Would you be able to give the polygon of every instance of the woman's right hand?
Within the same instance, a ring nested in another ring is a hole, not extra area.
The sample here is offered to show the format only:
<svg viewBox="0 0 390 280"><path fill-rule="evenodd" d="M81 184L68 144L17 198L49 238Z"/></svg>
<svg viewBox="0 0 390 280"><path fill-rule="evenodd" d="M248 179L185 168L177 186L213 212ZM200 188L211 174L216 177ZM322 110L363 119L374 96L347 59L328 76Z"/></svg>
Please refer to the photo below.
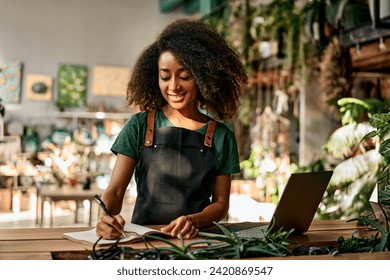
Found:
<svg viewBox="0 0 390 280"><path fill-rule="evenodd" d="M124 230L125 221L121 215L116 215L112 217L111 217L107 215L102 215L99 219L96 225L96 232L97 236L101 237L104 239L117 239L123 236Z"/></svg>

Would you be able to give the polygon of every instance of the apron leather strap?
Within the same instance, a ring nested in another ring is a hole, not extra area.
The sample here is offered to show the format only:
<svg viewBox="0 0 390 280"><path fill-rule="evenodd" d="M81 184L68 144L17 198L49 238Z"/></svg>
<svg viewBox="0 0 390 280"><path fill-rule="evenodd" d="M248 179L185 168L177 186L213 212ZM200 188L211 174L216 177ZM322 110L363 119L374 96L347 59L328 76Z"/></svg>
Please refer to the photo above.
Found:
<svg viewBox="0 0 390 280"><path fill-rule="evenodd" d="M156 111L149 111L147 115L147 125L144 145L149 147L153 145L154 128L155 112ZM204 140L204 145L208 147L212 147L212 141L216 126L216 122L212 119L209 123Z"/></svg>
<svg viewBox="0 0 390 280"><path fill-rule="evenodd" d="M146 130L144 146L152 146L153 144L154 128L155 112L154 110L147 113L147 126Z"/></svg>
<svg viewBox="0 0 390 280"><path fill-rule="evenodd" d="M212 141L216 126L216 122L214 120L210 120L206 134L204 140L204 145L208 147L212 147Z"/></svg>

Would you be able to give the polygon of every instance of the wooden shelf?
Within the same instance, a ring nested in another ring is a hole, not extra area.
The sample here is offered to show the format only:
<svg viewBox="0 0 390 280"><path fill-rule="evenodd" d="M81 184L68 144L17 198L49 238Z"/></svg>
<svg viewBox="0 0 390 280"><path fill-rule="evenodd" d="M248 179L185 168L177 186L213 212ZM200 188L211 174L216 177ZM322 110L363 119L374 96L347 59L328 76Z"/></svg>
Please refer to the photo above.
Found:
<svg viewBox="0 0 390 280"><path fill-rule="evenodd" d="M390 72L390 37L384 38L380 47L380 40L358 45L360 46L354 46L349 49L351 57L352 67L355 71L365 71Z"/></svg>
<svg viewBox="0 0 390 280"><path fill-rule="evenodd" d="M340 41L343 46L350 47L355 46L358 44L364 44L370 42L375 41L379 42L379 39L382 38L390 37L390 17L382 20L382 24L387 26L385 27L379 27L375 28L371 22L369 22L358 27L353 29L344 31L340 35Z"/></svg>
<svg viewBox="0 0 390 280"><path fill-rule="evenodd" d="M83 119L81 118L88 119L128 119L131 115L131 113L123 113L103 112L57 112L54 117L61 118L74 118Z"/></svg>

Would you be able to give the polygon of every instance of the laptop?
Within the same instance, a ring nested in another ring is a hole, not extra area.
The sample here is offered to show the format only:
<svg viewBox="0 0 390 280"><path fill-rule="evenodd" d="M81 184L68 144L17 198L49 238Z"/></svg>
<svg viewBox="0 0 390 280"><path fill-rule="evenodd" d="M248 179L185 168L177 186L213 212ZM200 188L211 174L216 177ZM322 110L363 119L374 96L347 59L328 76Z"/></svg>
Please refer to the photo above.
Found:
<svg viewBox="0 0 390 280"><path fill-rule="evenodd" d="M271 232L275 232L281 229L284 231L294 230L290 236L298 235L307 231L312 221L334 171L318 171L320 172L292 173L281 196L270 223L264 225L264 223L248 222L225 224L221 224L229 230L236 233L238 237L245 238L262 238L267 230L271 230ZM198 235L208 237L219 236L223 236L222 232L216 225L212 227L201 229Z"/></svg>

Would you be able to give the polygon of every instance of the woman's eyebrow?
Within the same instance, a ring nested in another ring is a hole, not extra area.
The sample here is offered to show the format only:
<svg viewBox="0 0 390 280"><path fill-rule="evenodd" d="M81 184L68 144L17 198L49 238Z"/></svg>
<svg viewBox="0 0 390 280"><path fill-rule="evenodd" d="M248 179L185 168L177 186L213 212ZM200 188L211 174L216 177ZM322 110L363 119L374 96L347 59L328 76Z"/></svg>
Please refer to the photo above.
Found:
<svg viewBox="0 0 390 280"><path fill-rule="evenodd" d="M171 71L167 68L160 68L159 71L165 72L169 72ZM176 71L178 72L182 72L187 71L189 70L187 69L183 67L184 68L180 68Z"/></svg>

